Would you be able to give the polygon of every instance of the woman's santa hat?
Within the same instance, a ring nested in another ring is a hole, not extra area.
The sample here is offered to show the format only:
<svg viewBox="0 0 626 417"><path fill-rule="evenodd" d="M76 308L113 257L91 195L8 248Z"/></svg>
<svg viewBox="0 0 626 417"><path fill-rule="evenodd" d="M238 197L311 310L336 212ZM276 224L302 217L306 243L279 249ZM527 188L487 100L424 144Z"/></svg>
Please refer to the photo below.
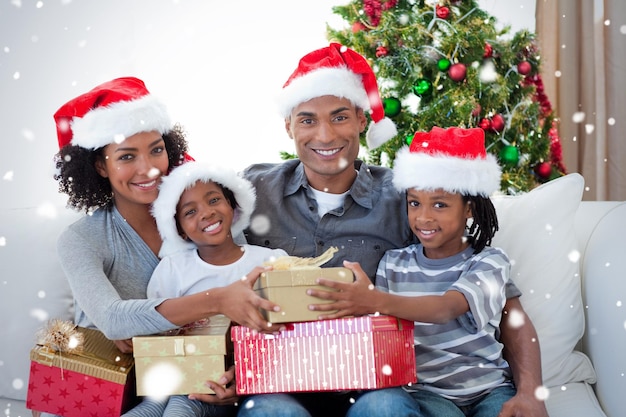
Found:
<svg viewBox="0 0 626 417"><path fill-rule="evenodd" d="M329 95L347 99L364 110L369 111L372 121L366 135L367 144L371 149L379 147L397 134L396 126L390 119L385 117L383 105L379 93L376 77L366 59L356 52L337 43L331 43L328 47L322 48L309 53L300 60L297 68L287 81L278 97L278 102L282 116L286 118L290 116L292 109L298 105L314 98Z"/></svg>
<svg viewBox="0 0 626 417"><path fill-rule="evenodd" d="M163 257L178 252L196 248L195 244L182 238L178 231L175 218L177 205L183 192L192 187L198 180L205 183L212 182L217 183L233 192L237 204L231 227L231 234L235 236L241 233L249 225L251 216L255 206L256 198L256 193L252 184L231 169L194 161L175 167L169 175L163 177L159 190L159 194L152 206L151 211L156 220L157 226L163 242L159 255Z"/></svg>
<svg viewBox="0 0 626 417"><path fill-rule="evenodd" d="M86 93L73 99L58 109L54 116L57 129L59 148L69 145L73 145L93 150L114 143L119 143L128 137L141 132L156 131L163 134L171 130L173 126L165 106L149 93L143 81L133 77L124 77L105 82Z"/></svg>
<svg viewBox="0 0 626 417"><path fill-rule="evenodd" d="M394 161L394 185L400 192L412 188L420 190L429 190L442 189L448 192L466 195L479 195L487 197L500 188L501 169L494 156L486 152L484 143L485 139L483 129L477 128L466 129L453 127L445 129L434 126L430 132L416 132L410 145L399 150Z"/></svg>

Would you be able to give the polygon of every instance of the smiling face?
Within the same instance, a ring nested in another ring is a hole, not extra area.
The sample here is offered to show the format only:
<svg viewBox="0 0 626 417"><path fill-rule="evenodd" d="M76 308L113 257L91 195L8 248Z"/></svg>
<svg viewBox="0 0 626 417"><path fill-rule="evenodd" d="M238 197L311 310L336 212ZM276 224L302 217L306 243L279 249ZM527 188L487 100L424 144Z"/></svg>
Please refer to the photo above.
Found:
<svg viewBox="0 0 626 417"><path fill-rule="evenodd" d="M176 220L183 238L193 241L201 252L206 247L216 247L225 243L232 244L231 227L234 215L234 209L221 187L217 183L197 181L193 186L182 193L176 208Z"/></svg>
<svg viewBox="0 0 626 417"><path fill-rule="evenodd" d="M423 245L425 254L428 258L437 259L445 258L456 254L467 248L469 244L464 236L467 219L472 218L471 203L465 202L460 194L446 192L442 190L429 191L409 189L407 195L408 218L411 229Z"/></svg>
<svg viewBox="0 0 626 417"><path fill-rule="evenodd" d="M293 109L290 117L285 122L285 127L289 135L294 141L298 156L304 165L307 178L311 186L319 190L334 193L341 193L348 190L355 178L354 162L358 155L360 146L360 134L366 128L367 120L362 110L355 107L349 100L331 96L321 96L300 104Z"/></svg>
<svg viewBox="0 0 626 417"><path fill-rule="evenodd" d="M103 148L103 155L96 160L95 166L98 173L109 180L114 194L114 201L121 213L136 205L150 205L158 195L158 187L162 175L167 172L169 164L165 143L160 133L153 131L151 132L142 132L128 137L120 143L112 143Z"/></svg>

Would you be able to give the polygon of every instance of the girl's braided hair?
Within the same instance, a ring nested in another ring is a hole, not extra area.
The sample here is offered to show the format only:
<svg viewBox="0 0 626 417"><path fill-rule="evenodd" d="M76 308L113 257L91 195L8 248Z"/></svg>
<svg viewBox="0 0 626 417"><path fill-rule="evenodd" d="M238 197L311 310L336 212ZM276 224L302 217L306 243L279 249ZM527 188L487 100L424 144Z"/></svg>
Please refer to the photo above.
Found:
<svg viewBox="0 0 626 417"><path fill-rule="evenodd" d="M490 245L493 238L499 227L495 208L490 198L478 195L463 195L463 202L470 202L473 217L473 221L469 228L470 242L475 254L481 252L485 247Z"/></svg>

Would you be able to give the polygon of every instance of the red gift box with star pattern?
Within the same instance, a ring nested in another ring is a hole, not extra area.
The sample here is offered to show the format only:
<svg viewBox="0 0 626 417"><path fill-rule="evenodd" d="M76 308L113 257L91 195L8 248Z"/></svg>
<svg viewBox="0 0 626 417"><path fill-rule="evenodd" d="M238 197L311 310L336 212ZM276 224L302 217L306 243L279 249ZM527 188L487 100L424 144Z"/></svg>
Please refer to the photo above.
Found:
<svg viewBox="0 0 626 417"><path fill-rule="evenodd" d="M132 354L124 354L119 351L113 342L107 339L101 332L91 329L77 328L78 331L84 334L84 350L79 354L56 352L38 344L30 352L31 363L27 396L27 408L29 409L65 417L118 417L138 403L135 393L134 364Z"/></svg>
<svg viewBox="0 0 626 417"><path fill-rule="evenodd" d="M417 382L413 333L413 322L391 316L375 315L328 320L289 323L286 330L278 334L255 333L245 326L233 326L231 331L234 347L237 394L241 395L269 393L348 390L363 390L406 385Z"/></svg>

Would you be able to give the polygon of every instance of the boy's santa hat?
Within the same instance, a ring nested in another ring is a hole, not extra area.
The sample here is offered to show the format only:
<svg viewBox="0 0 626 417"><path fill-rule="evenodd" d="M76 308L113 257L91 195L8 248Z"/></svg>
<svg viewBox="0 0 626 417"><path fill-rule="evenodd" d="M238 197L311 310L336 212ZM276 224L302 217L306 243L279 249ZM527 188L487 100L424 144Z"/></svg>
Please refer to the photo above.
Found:
<svg viewBox="0 0 626 417"><path fill-rule="evenodd" d="M297 68L286 82L278 98L281 115L286 118L290 115L293 108L302 103L317 97L328 95L345 98L366 111L370 111L372 121L366 135L367 144L371 149L379 147L397 134L396 126L389 118L384 117L384 110L375 75L365 58L356 52L337 43L331 43L328 47L322 48L309 53L300 60Z"/></svg>
<svg viewBox="0 0 626 417"><path fill-rule="evenodd" d="M119 143L128 137L141 132L156 131L162 134L172 129L172 123L164 105L149 93L142 80L132 77L124 77L105 82L86 93L73 99L58 109L54 116L57 129L59 148L69 145L79 146L91 150L103 147L114 142Z"/></svg>
<svg viewBox="0 0 626 417"><path fill-rule="evenodd" d="M500 185L501 169L494 155L486 153L484 131L480 128L463 129L454 127L445 129L434 126L430 132L416 132L410 145L399 150L394 161L394 185L400 192L412 188L420 190L429 190L442 189L448 192L466 195L479 195L487 197L499 189Z"/></svg>
<svg viewBox="0 0 626 417"><path fill-rule="evenodd" d="M255 206L256 193L252 184L232 170L228 168L192 161L181 165L173 169L169 175L163 177L159 190L159 194L152 206L151 211L156 220L157 226L163 242L158 256L163 257L178 252L196 248L195 244L182 238L178 231L175 218L177 205L183 192L193 186L197 181L217 183L233 192L236 202L236 206L230 233L235 236L241 233L249 225L251 216Z"/></svg>

